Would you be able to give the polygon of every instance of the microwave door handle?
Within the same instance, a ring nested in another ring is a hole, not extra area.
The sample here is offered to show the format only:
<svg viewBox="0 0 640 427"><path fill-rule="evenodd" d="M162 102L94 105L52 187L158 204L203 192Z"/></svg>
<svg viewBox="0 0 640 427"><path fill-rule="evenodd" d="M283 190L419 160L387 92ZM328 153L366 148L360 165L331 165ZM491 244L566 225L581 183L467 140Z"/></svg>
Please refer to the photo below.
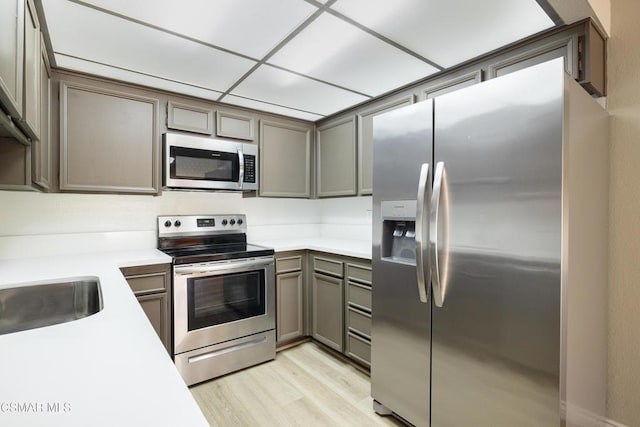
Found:
<svg viewBox="0 0 640 427"><path fill-rule="evenodd" d="M238 154L239 168L239 174L238 185L241 190L243 186L243 184L245 171L244 168L244 155L242 149L238 149Z"/></svg>

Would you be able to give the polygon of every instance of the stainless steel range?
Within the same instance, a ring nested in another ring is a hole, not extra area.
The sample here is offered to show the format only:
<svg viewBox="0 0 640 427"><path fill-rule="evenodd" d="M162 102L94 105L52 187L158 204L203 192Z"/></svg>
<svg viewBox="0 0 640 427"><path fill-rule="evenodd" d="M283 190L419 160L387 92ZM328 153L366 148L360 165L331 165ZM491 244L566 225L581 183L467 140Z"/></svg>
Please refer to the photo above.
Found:
<svg viewBox="0 0 640 427"><path fill-rule="evenodd" d="M244 215L208 215L204 216L158 216L158 248L173 257L173 298L174 320L173 343L175 363L185 382L190 385L275 358L275 299L274 250L246 243L246 219Z"/></svg>

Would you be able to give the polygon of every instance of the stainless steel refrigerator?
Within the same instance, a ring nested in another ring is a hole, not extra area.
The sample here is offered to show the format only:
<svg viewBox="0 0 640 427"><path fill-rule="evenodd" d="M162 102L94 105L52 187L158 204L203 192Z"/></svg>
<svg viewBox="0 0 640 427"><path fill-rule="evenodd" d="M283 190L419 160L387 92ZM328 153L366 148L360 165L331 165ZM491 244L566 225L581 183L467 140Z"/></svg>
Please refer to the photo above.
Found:
<svg viewBox="0 0 640 427"><path fill-rule="evenodd" d="M558 59L374 117L373 219L373 292L371 392L377 413L395 415L416 426L450 427L551 426L599 426L605 414L607 331L608 115L564 70L562 59Z"/></svg>

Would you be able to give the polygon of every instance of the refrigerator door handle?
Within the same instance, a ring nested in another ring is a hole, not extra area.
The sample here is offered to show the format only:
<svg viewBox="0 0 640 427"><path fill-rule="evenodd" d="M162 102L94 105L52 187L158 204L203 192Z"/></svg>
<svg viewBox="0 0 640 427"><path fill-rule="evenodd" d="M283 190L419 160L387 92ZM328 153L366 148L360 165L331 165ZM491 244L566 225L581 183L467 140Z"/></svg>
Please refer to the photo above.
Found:
<svg viewBox="0 0 640 427"><path fill-rule="evenodd" d="M429 193L430 188L428 184L429 172L429 164L425 163L421 167L417 196L416 221L415 228L416 258L416 269L419 298L422 303L428 303L428 297L427 284L431 274L429 266L428 226L427 224L429 211L424 207L429 200Z"/></svg>
<svg viewBox="0 0 640 427"><path fill-rule="evenodd" d="M438 248L441 244L440 239L443 237L446 239L447 229L447 220L446 215L441 217L440 206L442 200L445 206L447 202L446 175L444 162L437 162L435 170L434 183L430 207L429 238L429 252L431 267L431 277L433 289L434 302L437 307L443 307L446 290L447 263L446 254L446 241L444 243L443 255L442 260L439 256ZM444 221L443 233L445 236L439 236L439 229L440 221Z"/></svg>

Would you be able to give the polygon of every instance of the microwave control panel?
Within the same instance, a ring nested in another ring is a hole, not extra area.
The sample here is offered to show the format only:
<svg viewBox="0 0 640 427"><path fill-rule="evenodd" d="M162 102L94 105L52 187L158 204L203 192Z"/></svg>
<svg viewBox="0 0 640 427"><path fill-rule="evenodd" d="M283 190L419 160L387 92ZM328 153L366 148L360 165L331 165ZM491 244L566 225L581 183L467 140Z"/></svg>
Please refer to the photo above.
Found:
<svg viewBox="0 0 640 427"><path fill-rule="evenodd" d="M256 167L255 169L256 156L244 154L244 178L243 182L254 183L256 182Z"/></svg>

